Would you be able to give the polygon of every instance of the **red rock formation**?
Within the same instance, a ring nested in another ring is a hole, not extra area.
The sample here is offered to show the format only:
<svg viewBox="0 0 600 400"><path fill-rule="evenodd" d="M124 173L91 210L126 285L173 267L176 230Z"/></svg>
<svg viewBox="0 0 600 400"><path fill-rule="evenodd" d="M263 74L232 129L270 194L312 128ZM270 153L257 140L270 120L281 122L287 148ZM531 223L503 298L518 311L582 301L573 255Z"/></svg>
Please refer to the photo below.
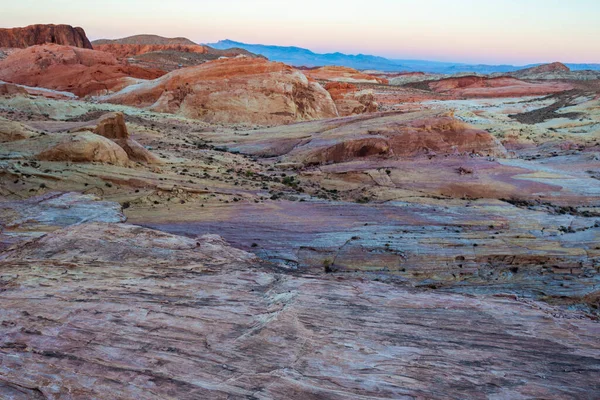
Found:
<svg viewBox="0 0 600 400"><path fill-rule="evenodd" d="M351 68L339 66L325 66L314 69L309 69L304 71L305 75L313 79L347 82L358 83L373 83L388 84L388 79L362 73L359 71Z"/></svg>
<svg viewBox="0 0 600 400"><path fill-rule="evenodd" d="M51 25L33 25L22 28L0 29L0 47L17 48L25 48L31 46L49 43L91 49L93 48L83 29L79 27L75 28L69 25Z"/></svg>
<svg viewBox="0 0 600 400"><path fill-rule="evenodd" d="M383 118L365 131L365 124L351 125L347 127L347 134L343 128L339 128L330 136L329 132L314 138L305 146L298 146L286 156L292 159L300 161L306 164L320 164L345 162L372 156L395 157L414 157L444 155L456 155L468 153L485 156L490 155L497 156L505 154L505 149L494 137L487 132L475 129L464 123L449 116L440 115L418 117L411 120L395 122L391 119L387 120Z"/></svg>
<svg viewBox="0 0 600 400"><path fill-rule="evenodd" d="M287 65L256 58L238 58L217 60L197 66L174 71L156 80L133 85L118 93L104 97L104 101L112 103L146 107L154 111L175 113L212 122L236 122L260 124L288 123L298 121L333 117L337 116L336 108L329 94L318 83L308 80L302 73Z"/></svg>
<svg viewBox="0 0 600 400"><path fill-rule="evenodd" d="M146 69L139 67L120 64L114 56L108 53L80 48L50 44L51 45L35 46L14 52L5 59L0 62L0 80L31 86L70 92L80 96L103 94L121 89L135 81L130 78L147 79L154 79L164 74L162 71Z"/></svg>
<svg viewBox="0 0 600 400"><path fill-rule="evenodd" d="M330 82L325 85L325 89L329 92L336 105L339 115L344 116L372 112L376 112L378 109L378 105L371 90L359 90L358 87L353 84L344 82Z"/></svg>
<svg viewBox="0 0 600 400"><path fill-rule="evenodd" d="M501 77L491 78L476 76L463 76L433 81L428 83L429 88L436 92L448 94L452 96L474 98L501 97L517 97L543 95L560 92L572 89L573 85L557 82L532 83L509 77Z"/></svg>
<svg viewBox="0 0 600 400"><path fill-rule="evenodd" d="M306 165L316 164L339 163L376 156L387 158L412 158L461 155L506 156L506 151L502 144L489 133L471 126L446 114L434 111L410 113L378 113L311 122L283 127L277 127L256 131L243 136L237 134L233 141L221 141L224 147L246 154L264 157L278 157L284 162L294 162Z"/></svg>

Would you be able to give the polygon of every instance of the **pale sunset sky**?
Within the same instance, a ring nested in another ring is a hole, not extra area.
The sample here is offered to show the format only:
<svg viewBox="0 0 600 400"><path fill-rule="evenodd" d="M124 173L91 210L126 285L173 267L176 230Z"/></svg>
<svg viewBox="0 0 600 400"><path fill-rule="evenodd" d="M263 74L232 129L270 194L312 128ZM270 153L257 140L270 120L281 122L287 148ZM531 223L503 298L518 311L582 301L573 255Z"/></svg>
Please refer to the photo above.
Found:
<svg viewBox="0 0 600 400"><path fill-rule="evenodd" d="M207 43L226 38L242 42L305 47L317 52L335 52L372 54L397 59L419 59L475 63L499 63L522 64L558 61L578 63L600 63L600 0L328 0L277 1L269 0L98 0L2 0L0 27L8 28L39 23L61 23L84 27L90 39L117 38L136 34L149 33L170 37L183 36L197 42Z"/></svg>

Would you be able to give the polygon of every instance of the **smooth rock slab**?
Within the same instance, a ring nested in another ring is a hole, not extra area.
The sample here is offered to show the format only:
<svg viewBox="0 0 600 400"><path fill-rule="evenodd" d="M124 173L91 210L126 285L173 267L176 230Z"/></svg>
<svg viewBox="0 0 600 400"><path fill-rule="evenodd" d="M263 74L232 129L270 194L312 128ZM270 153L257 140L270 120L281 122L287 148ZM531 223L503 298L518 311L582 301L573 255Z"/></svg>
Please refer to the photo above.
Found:
<svg viewBox="0 0 600 400"><path fill-rule="evenodd" d="M93 223L56 231L16 252L10 252L0 264L0 397L63 399L196 399L200 398L231 399L506 398L598 398L600 394L600 324L575 313L567 313L537 302L522 302L506 297L474 297L415 290L381 283L327 276L315 277L287 275L256 264L253 258L213 237L192 240L129 225ZM91 253L89 248L77 249L86 242L98 250Z"/></svg>
<svg viewBox="0 0 600 400"><path fill-rule="evenodd" d="M109 223L124 222L126 218L123 214L120 204L112 202L100 201L96 196L77 193L64 193L51 192L21 201L0 201L0 251L12 244L27 240L31 237L37 237L49 231L68 226L89 222L104 222Z"/></svg>

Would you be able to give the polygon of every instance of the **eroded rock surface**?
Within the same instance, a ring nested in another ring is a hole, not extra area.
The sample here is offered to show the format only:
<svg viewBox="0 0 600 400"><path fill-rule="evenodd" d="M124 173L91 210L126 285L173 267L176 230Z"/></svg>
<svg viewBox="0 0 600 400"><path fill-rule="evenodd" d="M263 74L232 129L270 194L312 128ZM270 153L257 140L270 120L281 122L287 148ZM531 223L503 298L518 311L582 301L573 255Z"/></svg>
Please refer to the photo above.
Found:
<svg viewBox="0 0 600 400"><path fill-rule="evenodd" d="M88 223L60 229L0 255L2 293L0 349L0 395L15 398L57 398L68 392L72 398L262 398L428 398L465 397L593 397L600 392L597 376L600 371L600 347L597 340L598 324L575 313L567 313L544 304L507 297L469 297L424 291L348 277L320 277L288 275L258 264L252 255L232 248L216 236L184 238L125 224Z"/></svg>
<svg viewBox="0 0 600 400"><path fill-rule="evenodd" d="M305 70L304 73L311 78L321 80L354 83L382 83L386 84L389 83L387 79L361 72L352 68L337 66L325 66L318 68Z"/></svg>
<svg viewBox="0 0 600 400"><path fill-rule="evenodd" d="M307 165L329 163L336 163L375 156L386 157L409 157L434 155L455 155L468 153L489 156L503 155L505 151L501 144L488 133L473 128L447 114L426 112L409 114L401 113L378 114L312 122L254 132L236 139L235 143L224 143L228 148L248 154L267 156L281 156L283 160L303 163Z"/></svg>
<svg viewBox="0 0 600 400"><path fill-rule="evenodd" d="M112 54L88 49L49 44L31 47L11 53L8 57L0 61L0 79L8 82L31 86L37 86L62 91L67 91L81 97L93 94L102 94L119 90L140 79L153 79L165 74L161 71L151 70L135 66L120 64Z"/></svg>
<svg viewBox="0 0 600 400"><path fill-rule="evenodd" d="M325 85L325 89L329 92L336 105L338 112L340 116L346 116L367 113L378 112L378 104L375 100L374 94L372 90L359 90L358 87L350 83L340 82L330 82Z"/></svg>
<svg viewBox="0 0 600 400"><path fill-rule="evenodd" d="M268 62L236 59L205 66L197 85L224 94L195 97L185 89L180 96L203 101L184 103L202 111L207 103L223 117L244 109L258 114L239 114L239 124L187 118L172 92L166 91L164 100L175 114L152 112L152 104L140 107L70 98L63 93L46 89L51 98L34 95L31 87L0 97L0 225L0 398L134 398L598 398L600 279L600 108L600 80L525 82L546 87L573 86L573 90L535 97L526 91L512 92L520 97L496 97L501 91L485 86L484 99L431 90L432 75L367 74L397 80L405 86L355 82L357 92L369 91L381 112L268 127L256 127L257 120L270 124L295 122L276 113L311 101L310 92L296 92L290 81L314 82L281 65L282 72ZM127 153L128 163L39 161L37 154L80 132L116 144ZM161 164L135 163L125 139L161 158ZM210 98L229 103L220 108L203 100ZM345 82L328 82L344 92ZM269 91L251 95L266 83ZM55 193L73 190L87 195Z"/></svg>
<svg viewBox="0 0 600 400"><path fill-rule="evenodd" d="M133 139L131 139L126 125L123 113L117 112L115 113L109 113L102 116L98 119L82 126L71 128L71 132L91 131L97 135L110 139L121 147L127 154L129 160L155 164L161 163L159 158L154 155Z"/></svg>
<svg viewBox="0 0 600 400"><path fill-rule="evenodd" d="M45 25L38 24L20 28L0 29L0 47L11 48L25 48L30 46L39 45L50 43L61 45L92 49L92 46L86 35L82 27L73 27L69 25L55 25L51 24Z"/></svg>
<svg viewBox="0 0 600 400"><path fill-rule="evenodd" d="M237 122L261 124L283 123L332 117L337 116L336 108L329 94L318 83L310 81L299 71L283 64L270 62L263 59L237 58L214 61L195 67L174 71L159 79L130 86L120 92L104 97L102 101L148 108L153 111L168 112L212 122Z"/></svg>
<svg viewBox="0 0 600 400"><path fill-rule="evenodd" d="M427 86L436 92L448 94L460 98L512 97L545 95L569 90L574 87L567 83L556 82L538 83L526 82L515 78L507 77L500 77L492 78L476 76L465 76L456 78L448 78L437 81L429 82Z"/></svg>

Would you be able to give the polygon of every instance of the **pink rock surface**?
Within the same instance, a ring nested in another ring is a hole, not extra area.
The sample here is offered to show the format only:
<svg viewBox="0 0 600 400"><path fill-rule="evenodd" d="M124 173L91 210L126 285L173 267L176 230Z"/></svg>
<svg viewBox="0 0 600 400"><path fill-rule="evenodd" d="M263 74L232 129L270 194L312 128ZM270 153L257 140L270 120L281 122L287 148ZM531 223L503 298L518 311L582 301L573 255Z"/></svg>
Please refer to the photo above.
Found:
<svg viewBox="0 0 600 400"><path fill-rule="evenodd" d="M20 28L0 29L0 47L15 48L25 48L31 46L49 43L83 48L92 49L92 45L86 36L85 31L79 27L75 28L69 25L51 25L53 24L44 25L38 24Z"/></svg>
<svg viewBox="0 0 600 400"><path fill-rule="evenodd" d="M121 89L132 83L131 78L142 79L153 79L165 74L160 71L146 69L139 67L120 64L112 54L98 51L73 47L50 44L46 45L35 46L11 53L8 57L0 62L0 80L30 86L36 86L63 91L71 92L78 96L84 96L105 93Z"/></svg>
<svg viewBox="0 0 600 400"><path fill-rule="evenodd" d="M0 255L3 274L0 313L0 396L15 399L48 398L114 398L177 399L222 398L354 399L359 398L533 397L594 398L599 392L600 352L598 323L542 304L508 297L472 297L423 291L353 278L285 275L257 265L252 255L232 248L216 236L184 238L130 225L90 223L61 229Z"/></svg>
<svg viewBox="0 0 600 400"><path fill-rule="evenodd" d="M125 90L103 98L106 102L144 107L154 111L174 113L211 122L240 122L250 124L279 124L338 116L336 108L329 94L318 83L310 81L300 72L284 64L255 58L238 58L212 61L199 66L186 68L172 72L154 81L130 86Z"/></svg>
<svg viewBox="0 0 600 400"><path fill-rule="evenodd" d="M500 97L513 97L534 96L551 94L573 89L572 85L567 83L555 82L532 83L509 77L503 77L491 78L475 76L465 76L456 78L449 78L431 82L427 85L435 92L447 94L458 97L473 98Z"/></svg>

